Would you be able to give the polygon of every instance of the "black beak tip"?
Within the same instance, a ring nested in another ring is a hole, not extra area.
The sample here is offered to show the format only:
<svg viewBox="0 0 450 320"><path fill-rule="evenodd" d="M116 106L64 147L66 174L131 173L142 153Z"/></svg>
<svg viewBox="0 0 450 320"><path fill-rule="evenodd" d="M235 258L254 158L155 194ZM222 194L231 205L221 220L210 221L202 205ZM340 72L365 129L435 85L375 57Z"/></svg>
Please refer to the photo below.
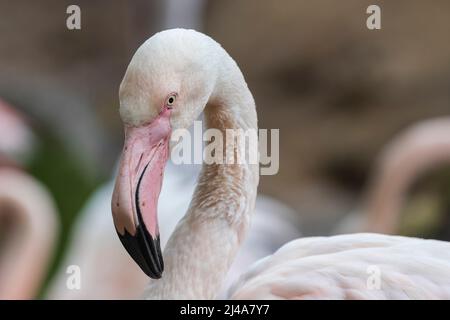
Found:
<svg viewBox="0 0 450 320"><path fill-rule="evenodd" d="M123 235L117 232L120 240L127 251L133 259L139 266L146 275L153 279L161 279L164 268L164 265L161 251L159 234L155 239L150 235L145 228L141 228L137 227L135 235L131 235L126 229Z"/></svg>

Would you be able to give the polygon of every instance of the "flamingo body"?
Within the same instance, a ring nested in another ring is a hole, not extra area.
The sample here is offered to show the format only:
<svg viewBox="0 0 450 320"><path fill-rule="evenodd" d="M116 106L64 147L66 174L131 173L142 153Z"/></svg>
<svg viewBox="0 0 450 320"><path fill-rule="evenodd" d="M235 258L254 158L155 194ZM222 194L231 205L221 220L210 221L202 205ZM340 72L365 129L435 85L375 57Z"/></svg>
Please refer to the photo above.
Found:
<svg viewBox="0 0 450 320"><path fill-rule="evenodd" d="M295 240L285 245L274 254L257 262L235 283L230 293L231 298L236 299L450 299L450 242L366 233L327 237L311 237ZM379 276L379 286L370 282L372 277Z"/></svg>

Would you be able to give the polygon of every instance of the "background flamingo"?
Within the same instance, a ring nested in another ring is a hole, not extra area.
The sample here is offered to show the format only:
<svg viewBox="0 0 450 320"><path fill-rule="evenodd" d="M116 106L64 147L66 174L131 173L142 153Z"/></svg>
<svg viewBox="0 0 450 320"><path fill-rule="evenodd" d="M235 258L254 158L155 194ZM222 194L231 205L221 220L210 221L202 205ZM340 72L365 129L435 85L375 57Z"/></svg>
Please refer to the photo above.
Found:
<svg viewBox="0 0 450 320"><path fill-rule="evenodd" d="M400 213L412 184L420 177L432 169L450 163L450 119L442 117L423 121L412 125L397 135L383 150L376 163L376 167L371 180L365 202L365 208L349 215L338 226L335 232L340 233L363 231L391 234L398 232L400 221Z"/></svg>
<svg viewBox="0 0 450 320"><path fill-rule="evenodd" d="M0 299L35 299L47 273L47 269L51 260L58 229L58 223L56 207L50 194L42 184L22 170L18 164L19 160L24 164L32 153L34 137L26 122L20 114L4 102L0 101Z"/></svg>
<svg viewBox="0 0 450 320"><path fill-rule="evenodd" d="M36 298L40 287L47 273L47 269L51 260L58 227L54 202L44 186L27 174L16 169L1 167L0 172L0 228L1 232L0 265L0 299L29 299Z"/></svg>

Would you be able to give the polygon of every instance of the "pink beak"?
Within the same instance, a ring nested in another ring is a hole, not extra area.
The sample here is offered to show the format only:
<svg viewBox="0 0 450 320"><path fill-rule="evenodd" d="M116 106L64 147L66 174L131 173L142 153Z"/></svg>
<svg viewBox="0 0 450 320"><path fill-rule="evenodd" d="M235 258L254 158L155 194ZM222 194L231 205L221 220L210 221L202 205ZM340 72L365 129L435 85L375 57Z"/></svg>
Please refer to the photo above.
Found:
<svg viewBox="0 0 450 320"><path fill-rule="evenodd" d="M169 140L171 132L170 119L171 110L166 108L151 123L137 127L125 127L125 142L119 170L112 198L112 211L114 223L121 242L134 260L148 276L155 279L161 278L164 267L160 244L157 214L157 204L162 184L164 168L169 155Z"/></svg>

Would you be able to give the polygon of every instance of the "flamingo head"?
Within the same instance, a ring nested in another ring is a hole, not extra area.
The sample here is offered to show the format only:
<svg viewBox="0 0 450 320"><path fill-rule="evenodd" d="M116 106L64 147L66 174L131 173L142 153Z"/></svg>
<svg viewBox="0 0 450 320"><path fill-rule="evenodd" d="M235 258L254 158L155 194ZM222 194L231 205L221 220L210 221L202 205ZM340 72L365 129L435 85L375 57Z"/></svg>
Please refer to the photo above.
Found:
<svg viewBox="0 0 450 320"><path fill-rule="evenodd" d="M120 86L120 113L125 129L125 141L112 199L112 213L116 230L123 245L135 261L148 276L155 279L161 278L164 267L160 244L157 213L157 203L162 184L164 168L169 156L169 143L172 130L187 127L198 117L213 93L215 71L210 63L214 57L209 49L216 43L208 37L192 30L174 29L161 32L148 39L136 52L130 63Z"/></svg>

